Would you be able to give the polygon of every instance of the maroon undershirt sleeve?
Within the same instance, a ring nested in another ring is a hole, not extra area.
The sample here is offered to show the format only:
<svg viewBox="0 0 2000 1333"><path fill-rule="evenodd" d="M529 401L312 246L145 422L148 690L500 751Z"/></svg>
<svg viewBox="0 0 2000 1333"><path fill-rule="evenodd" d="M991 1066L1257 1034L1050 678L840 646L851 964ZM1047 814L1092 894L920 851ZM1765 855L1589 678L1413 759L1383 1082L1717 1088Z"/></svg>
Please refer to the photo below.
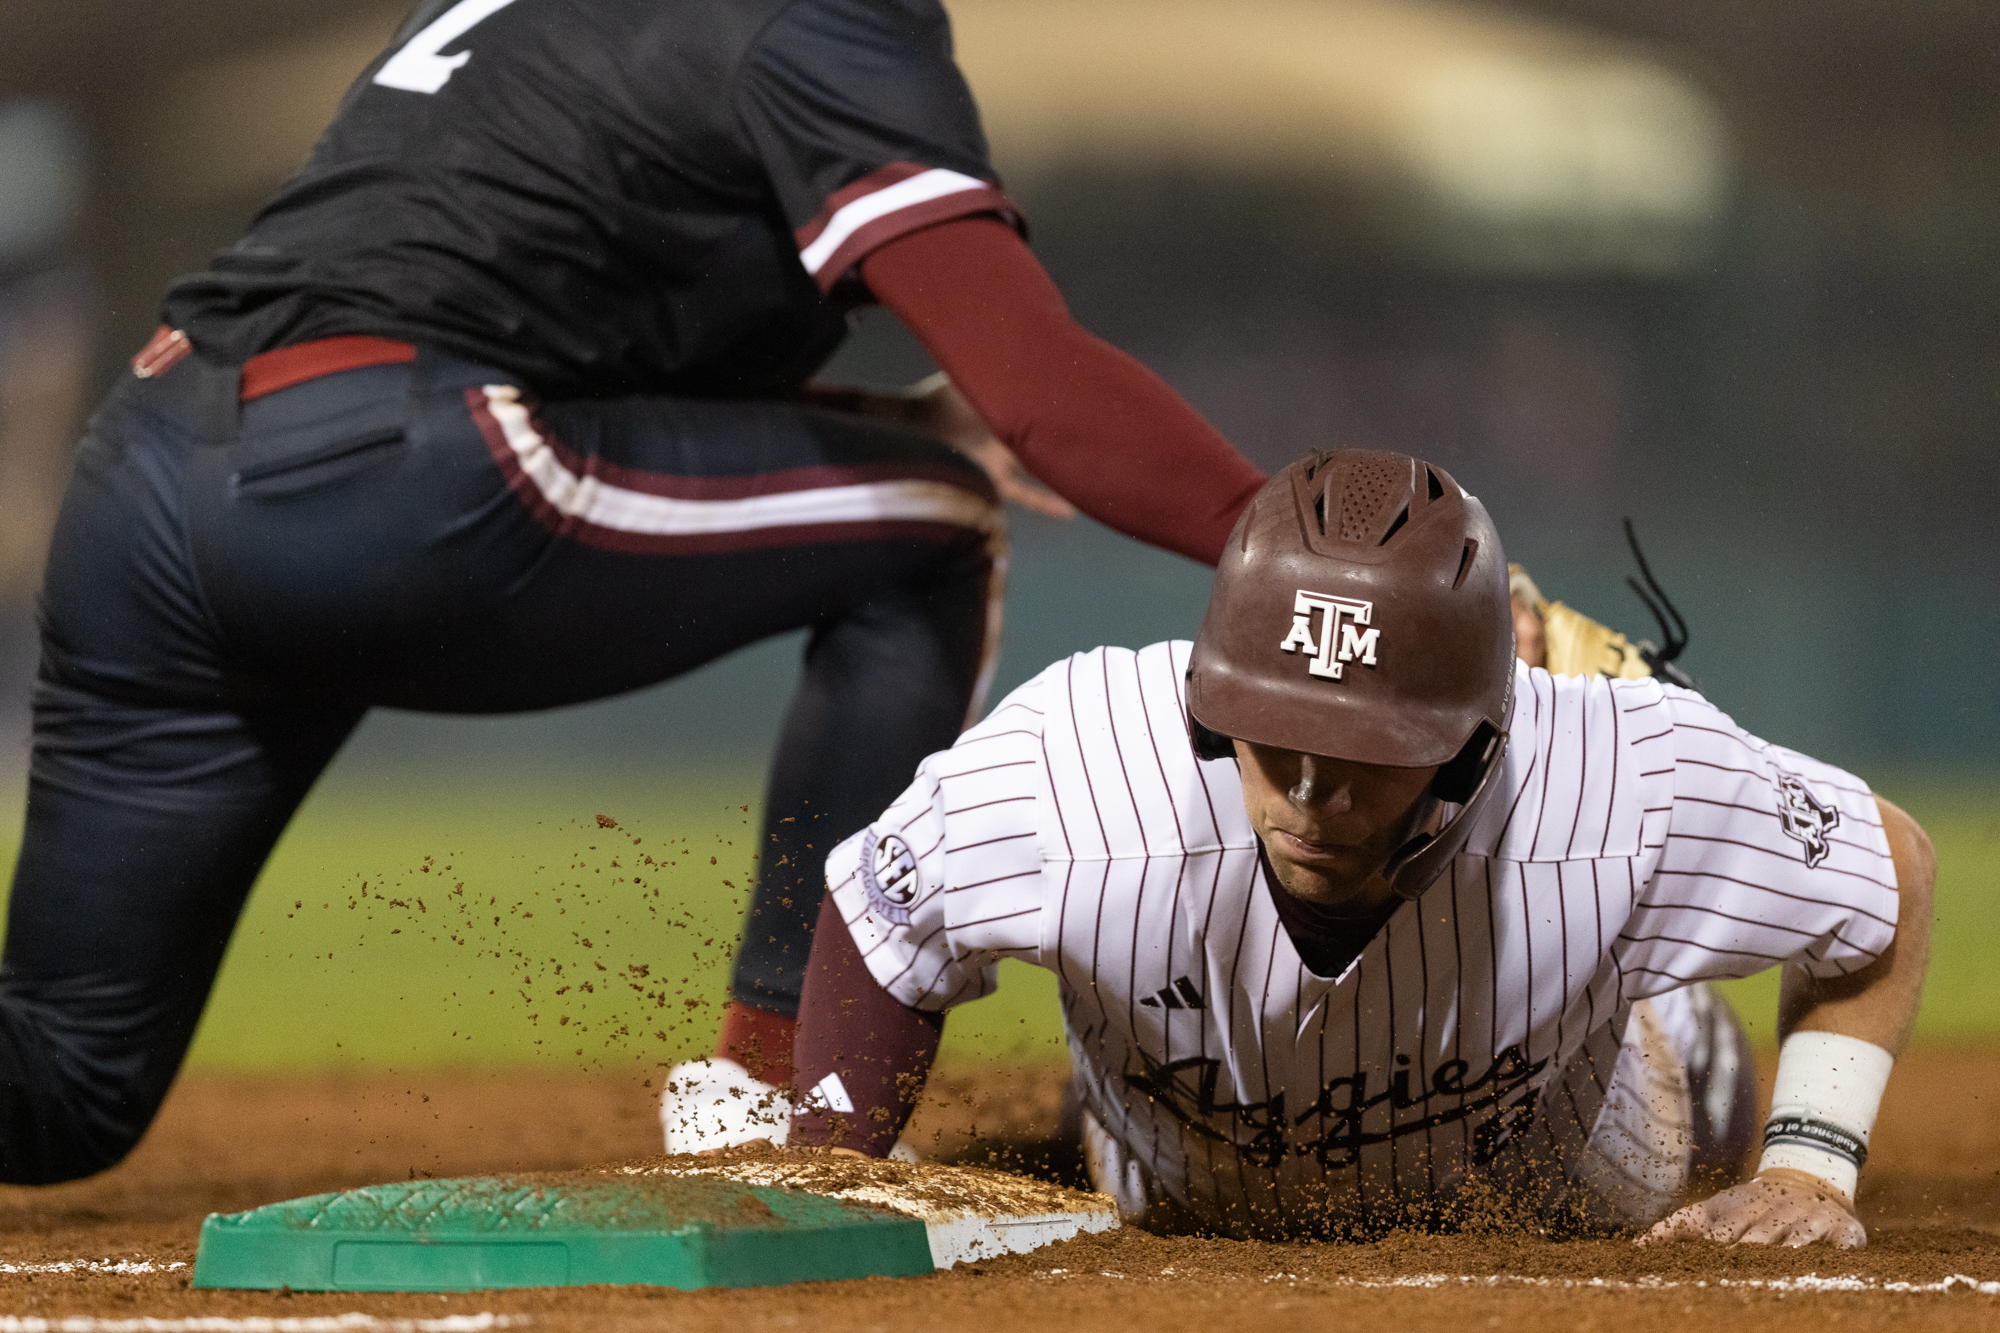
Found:
<svg viewBox="0 0 2000 1333"><path fill-rule="evenodd" d="M945 1016L905 1007L876 982L856 946L831 892L823 900L807 965L793 1055L799 1103L792 1120L789 1141L792 1145L845 1147L877 1158L888 1154L914 1107L938 1050ZM832 1111L813 1092L829 1074L837 1074L852 1111Z"/></svg>
<svg viewBox="0 0 2000 1333"><path fill-rule="evenodd" d="M1266 478L1148 368L1077 326L1051 280L1013 228L994 217L974 215L915 231L878 247L860 262L861 274L872 294L911 330L998 436L1032 474L1094 518L1130 536L1214 565L1240 511Z"/></svg>

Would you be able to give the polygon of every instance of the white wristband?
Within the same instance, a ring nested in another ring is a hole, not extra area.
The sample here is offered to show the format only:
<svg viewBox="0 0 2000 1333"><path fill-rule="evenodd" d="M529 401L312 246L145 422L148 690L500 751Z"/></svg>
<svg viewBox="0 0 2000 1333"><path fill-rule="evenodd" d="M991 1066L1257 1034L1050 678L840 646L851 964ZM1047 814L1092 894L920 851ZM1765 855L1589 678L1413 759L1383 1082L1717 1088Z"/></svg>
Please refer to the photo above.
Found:
<svg viewBox="0 0 2000 1333"><path fill-rule="evenodd" d="M1840 1034L1813 1031L1792 1033L1782 1044L1772 1104L1759 1171L1782 1168L1802 1171L1825 1180L1852 1199L1893 1059L1889 1052L1869 1042Z"/></svg>

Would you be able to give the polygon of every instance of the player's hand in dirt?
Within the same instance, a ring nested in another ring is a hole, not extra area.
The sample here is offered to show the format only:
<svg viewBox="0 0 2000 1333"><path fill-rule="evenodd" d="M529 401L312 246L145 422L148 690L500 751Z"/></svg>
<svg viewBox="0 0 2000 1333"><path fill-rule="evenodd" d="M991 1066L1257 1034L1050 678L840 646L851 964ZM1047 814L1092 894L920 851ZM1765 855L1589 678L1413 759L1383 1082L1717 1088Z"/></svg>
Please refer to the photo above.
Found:
<svg viewBox="0 0 2000 1333"><path fill-rule="evenodd" d="M1774 1169L1670 1215L1637 1241L1639 1245L1682 1239L1706 1239L1722 1243L1771 1244L1796 1247L1826 1240L1839 1249L1865 1247L1867 1234L1844 1195L1811 1174L1787 1169Z"/></svg>

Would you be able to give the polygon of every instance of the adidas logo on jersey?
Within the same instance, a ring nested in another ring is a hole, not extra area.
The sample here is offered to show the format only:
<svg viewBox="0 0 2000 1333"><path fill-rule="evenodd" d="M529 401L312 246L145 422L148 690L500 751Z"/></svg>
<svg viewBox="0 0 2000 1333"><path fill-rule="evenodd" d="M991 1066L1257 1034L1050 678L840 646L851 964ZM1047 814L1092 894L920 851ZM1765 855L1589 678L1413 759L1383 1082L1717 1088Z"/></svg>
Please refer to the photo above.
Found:
<svg viewBox="0 0 2000 1333"><path fill-rule="evenodd" d="M1182 975L1170 986L1161 988L1158 992L1140 998L1139 1004L1146 1007L1161 1008L1173 1010L1203 1010L1206 1006L1200 993L1189 976Z"/></svg>
<svg viewBox="0 0 2000 1333"><path fill-rule="evenodd" d="M1290 630L1279 645L1281 651L1292 653L1303 651L1308 657L1308 671L1313 676L1335 680L1342 679L1343 664L1357 661L1368 667L1375 667L1380 630L1371 626L1374 603L1298 590ZM1316 638L1313 622L1316 616L1319 622Z"/></svg>

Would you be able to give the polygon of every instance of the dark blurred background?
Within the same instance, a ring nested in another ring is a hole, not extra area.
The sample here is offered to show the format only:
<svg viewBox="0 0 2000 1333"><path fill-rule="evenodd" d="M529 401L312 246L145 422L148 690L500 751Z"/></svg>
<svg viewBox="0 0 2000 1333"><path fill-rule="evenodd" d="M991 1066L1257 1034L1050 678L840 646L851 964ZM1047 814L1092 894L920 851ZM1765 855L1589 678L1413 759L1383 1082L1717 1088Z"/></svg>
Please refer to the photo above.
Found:
<svg viewBox="0 0 2000 1333"><path fill-rule="evenodd" d="M1004 176L1033 223L1035 245L1085 324L1148 362L1266 468L1331 442L1398 446L1444 464L1492 507L1508 546L1551 595L1628 630L1658 635L1621 581L1631 567L1617 523L1628 514L1694 633L1684 662L1718 701L1763 735L1856 767L1989 767L2000 753L2000 600L1992 528L2000 469L2000 7L1987 0L1529 0L1477 6L1398 0L965 0L946 4ZM82 414L151 331L164 285L233 240L257 205L298 164L347 83L393 31L403 5L318 6L290 0L7 0L0 26L0 783L23 764L38 565ZM761 762L788 690L797 641L771 643L662 689L558 715L493 722L393 717L371 719L342 763L411 769L540 763L570 769ZM1205 597L1206 571L1093 528L1019 517L1002 689L1072 649L1193 633ZM896 383L927 371L922 352L876 311L826 377Z"/></svg>

